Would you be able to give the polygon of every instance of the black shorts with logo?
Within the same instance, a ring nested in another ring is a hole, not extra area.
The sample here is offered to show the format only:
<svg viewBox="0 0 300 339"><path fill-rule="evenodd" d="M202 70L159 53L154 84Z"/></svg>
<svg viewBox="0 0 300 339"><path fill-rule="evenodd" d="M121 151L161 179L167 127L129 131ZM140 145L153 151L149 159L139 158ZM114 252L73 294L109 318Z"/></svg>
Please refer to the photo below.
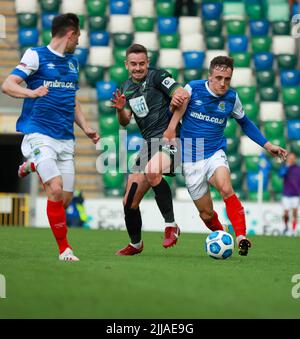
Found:
<svg viewBox="0 0 300 339"><path fill-rule="evenodd" d="M152 141L145 142L139 152L132 167L129 169L131 173L144 173L145 168L147 164L157 152L163 152L169 156L171 160L170 168L166 169L163 175L171 176L175 176L175 173L181 173L181 149L180 144L175 146L164 142L162 139L157 139L157 138Z"/></svg>

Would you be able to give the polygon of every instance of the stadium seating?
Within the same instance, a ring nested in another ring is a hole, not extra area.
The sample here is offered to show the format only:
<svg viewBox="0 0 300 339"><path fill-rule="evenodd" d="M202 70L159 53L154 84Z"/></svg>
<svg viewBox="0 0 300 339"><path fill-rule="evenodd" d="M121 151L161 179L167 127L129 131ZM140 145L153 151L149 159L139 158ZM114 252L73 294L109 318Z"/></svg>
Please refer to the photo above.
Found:
<svg viewBox="0 0 300 339"><path fill-rule="evenodd" d="M251 54L248 52L242 52L240 53L230 53L230 55L234 60L234 66L239 68L244 67L249 68L251 65Z"/></svg>
<svg viewBox="0 0 300 339"><path fill-rule="evenodd" d="M259 20L263 18L263 7L260 1L247 1L246 3L245 10L250 20Z"/></svg>
<svg viewBox="0 0 300 339"><path fill-rule="evenodd" d="M19 38L19 44L22 46L35 46L38 44L39 34L37 28L23 28L19 29L18 40Z"/></svg>
<svg viewBox="0 0 300 339"><path fill-rule="evenodd" d="M203 19L208 20L216 19L217 20L219 19L222 13L222 4L220 3L203 3L202 6L202 15Z"/></svg>
<svg viewBox="0 0 300 339"><path fill-rule="evenodd" d="M90 32L99 31L105 31L107 30L107 26L108 20L106 16L89 16L88 19L88 24L89 30Z"/></svg>
<svg viewBox="0 0 300 339"><path fill-rule="evenodd" d="M299 70L282 70L280 73L280 77L281 85L282 87L295 86L299 86L300 84L300 74Z"/></svg>
<svg viewBox="0 0 300 339"><path fill-rule="evenodd" d="M110 0L109 5L110 14L114 15L115 14L129 14L130 5L129 0Z"/></svg>
<svg viewBox="0 0 300 339"><path fill-rule="evenodd" d="M175 34L177 31L177 24L178 26L177 18L173 17L163 18L165 17L159 17L158 20L157 24L158 30L158 34Z"/></svg>
<svg viewBox="0 0 300 339"><path fill-rule="evenodd" d="M267 36L269 31L269 22L266 20L251 20L250 23L250 32L251 36Z"/></svg>
<svg viewBox="0 0 300 339"><path fill-rule="evenodd" d="M60 0L40 0L41 11L44 13L58 13L59 11L60 4ZM24 3L25 1L20 0Z"/></svg>
<svg viewBox="0 0 300 339"><path fill-rule="evenodd" d="M289 54L283 53L278 55L277 56L277 60L279 69L295 69L297 61L297 58L295 54Z"/></svg>
<svg viewBox="0 0 300 339"><path fill-rule="evenodd" d="M300 106L299 104L297 105L289 105L285 106L285 115L287 120L298 119L300 119Z"/></svg>
<svg viewBox="0 0 300 339"><path fill-rule="evenodd" d="M256 71L268 70L272 70L273 68L273 63L274 57L272 53L268 52L263 52L265 53L254 53L254 63Z"/></svg>
<svg viewBox="0 0 300 339"><path fill-rule="evenodd" d="M15 3L16 13L37 13L38 11L38 0L25 0L27 1L21 0L15 0Z"/></svg>
<svg viewBox="0 0 300 339"><path fill-rule="evenodd" d="M145 0L141 2L142 1L136 0L132 0L131 3L131 13L133 18L143 17L154 18L155 16L155 9L154 2L156 1L150 0Z"/></svg>
<svg viewBox="0 0 300 339"><path fill-rule="evenodd" d="M203 51L194 51L190 52L183 52L184 68L187 69L202 69L205 57L205 55Z"/></svg>
<svg viewBox="0 0 300 339"><path fill-rule="evenodd" d="M175 4L173 1L169 1L165 0L166 1L160 0L158 0L156 3L156 13L158 17L172 17L174 14Z"/></svg>
<svg viewBox="0 0 300 339"><path fill-rule="evenodd" d="M20 28L33 28L37 27L37 22L38 16L37 18L37 13L31 13L25 12L27 13L18 13L17 16L18 20L18 24Z"/></svg>
<svg viewBox="0 0 300 339"><path fill-rule="evenodd" d="M53 18L57 15L59 14L57 13L45 13L43 14L42 14L41 18L42 26L43 30L50 30L52 25Z"/></svg>
<svg viewBox="0 0 300 339"><path fill-rule="evenodd" d="M256 81L258 85L263 87L263 86L267 87L268 86L273 86L275 81L275 73L273 69L269 70L256 71Z"/></svg>
<svg viewBox="0 0 300 339"><path fill-rule="evenodd" d="M115 82L111 81L100 81L96 83L96 86L97 96L99 100L108 100L112 98L113 94L113 92L115 92L117 88L117 84Z"/></svg>
<svg viewBox="0 0 300 339"><path fill-rule="evenodd" d="M300 140L300 120L288 120L287 123L287 129L288 139L291 140Z"/></svg>
<svg viewBox="0 0 300 339"><path fill-rule="evenodd" d="M178 31L180 35L181 36L182 36L195 33L202 33L202 27L200 18L198 17L197 17L182 16L178 18L179 22L178 23Z"/></svg>
<svg viewBox="0 0 300 339"><path fill-rule="evenodd" d="M281 102L277 101L270 101L266 102L261 102L260 105L260 119L262 122L269 121L283 121L284 117L284 115L283 106Z"/></svg>
<svg viewBox="0 0 300 339"><path fill-rule="evenodd" d="M222 20L203 20L203 27L204 33L208 36L218 36L221 34L222 30Z"/></svg>
<svg viewBox="0 0 300 339"><path fill-rule="evenodd" d="M255 82L253 74L251 68L245 67L236 67L232 77L231 84L231 86L235 88L239 86L250 86L254 84Z"/></svg>
<svg viewBox="0 0 300 339"><path fill-rule="evenodd" d="M256 86L237 86L236 89L240 99L243 104L246 103L250 102L250 103L255 101L256 93Z"/></svg>
<svg viewBox="0 0 300 339"><path fill-rule="evenodd" d="M209 50L220 50L224 49L225 45L225 40L224 36L207 36L206 39L206 48Z"/></svg>
<svg viewBox="0 0 300 339"><path fill-rule="evenodd" d="M246 22L243 20L228 20L227 19L226 24L227 35L244 35L246 30Z"/></svg>

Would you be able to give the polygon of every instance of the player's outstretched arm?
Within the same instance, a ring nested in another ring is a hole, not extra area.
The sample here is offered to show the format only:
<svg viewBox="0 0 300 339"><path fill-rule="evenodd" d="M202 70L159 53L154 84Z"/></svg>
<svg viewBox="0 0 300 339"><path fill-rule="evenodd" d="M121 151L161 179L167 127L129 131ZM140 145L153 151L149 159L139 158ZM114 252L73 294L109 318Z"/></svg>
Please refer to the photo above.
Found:
<svg viewBox="0 0 300 339"><path fill-rule="evenodd" d="M245 134L251 139L255 142L262 147L266 149L271 156L281 158L279 159L285 160L288 152L284 149L269 142L255 125L245 114L244 117L240 119L236 119L236 120L240 125Z"/></svg>
<svg viewBox="0 0 300 339"><path fill-rule="evenodd" d="M84 116L82 111L81 106L78 100L76 100L75 113L75 121L76 123L83 131L93 142L95 144L99 141L100 137L98 133L95 130L88 126L87 122Z"/></svg>
<svg viewBox="0 0 300 339"><path fill-rule="evenodd" d="M5 80L2 85L2 92L12 97L19 98L34 98L41 97L48 94L48 88L49 87L41 86L34 90L29 89L22 86L21 85L22 81L23 83L23 78L20 77L16 75L9 75Z"/></svg>
<svg viewBox="0 0 300 339"><path fill-rule="evenodd" d="M125 110L126 102L126 98L124 94L121 94L120 90L118 88L117 91L113 93L113 97L111 100L111 107L116 109L117 114L120 125L125 126L129 123L131 119L132 113L130 110L126 109Z"/></svg>

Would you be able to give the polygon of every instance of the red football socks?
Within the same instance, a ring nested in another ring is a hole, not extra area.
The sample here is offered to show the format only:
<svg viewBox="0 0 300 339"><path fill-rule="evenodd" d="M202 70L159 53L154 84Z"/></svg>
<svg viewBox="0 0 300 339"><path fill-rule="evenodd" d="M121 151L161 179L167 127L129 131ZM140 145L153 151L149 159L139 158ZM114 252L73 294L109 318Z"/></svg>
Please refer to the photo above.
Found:
<svg viewBox="0 0 300 339"><path fill-rule="evenodd" d="M223 227L218 218L218 214L214 211L213 210L214 215L212 219L210 220L212 221L206 222L205 221L206 226L212 231L222 230L222 232L224 228Z"/></svg>
<svg viewBox="0 0 300 339"><path fill-rule="evenodd" d="M63 206L63 201L59 201L57 202L48 200L47 203L47 214L50 225L54 236L57 242L59 249L60 253L64 252L66 248L70 248L72 247L68 244L67 237L66 212Z"/></svg>
<svg viewBox="0 0 300 339"><path fill-rule="evenodd" d="M225 199L224 200L226 207L227 214L230 221L237 237L241 235L246 237L246 225L245 214L244 209L240 201L235 194Z"/></svg>
<svg viewBox="0 0 300 339"><path fill-rule="evenodd" d="M296 231L297 225L297 220L293 220L292 225L292 231Z"/></svg>

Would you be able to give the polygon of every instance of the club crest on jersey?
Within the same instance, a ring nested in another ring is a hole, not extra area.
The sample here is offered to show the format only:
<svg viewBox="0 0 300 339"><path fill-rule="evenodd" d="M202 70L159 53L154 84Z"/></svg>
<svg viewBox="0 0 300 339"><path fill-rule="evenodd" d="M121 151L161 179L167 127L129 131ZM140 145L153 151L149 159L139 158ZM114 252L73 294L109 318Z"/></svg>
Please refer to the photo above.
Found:
<svg viewBox="0 0 300 339"><path fill-rule="evenodd" d="M221 101L218 106L218 110L224 112L225 110L225 102L223 101Z"/></svg>
<svg viewBox="0 0 300 339"><path fill-rule="evenodd" d="M144 96L138 96L140 97L130 99L129 102L130 105L133 111L137 116L142 118L143 117L147 116L147 115L149 112L149 110Z"/></svg>
<svg viewBox="0 0 300 339"><path fill-rule="evenodd" d="M69 68L72 72L76 72L76 68L72 62L67 63L69 64Z"/></svg>
<svg viewBox="0 0 300 339"><path fill-rule="evenodd" d="M48 69L55 69L55 64L51 63L48 63L47 66Z"/></svg>

